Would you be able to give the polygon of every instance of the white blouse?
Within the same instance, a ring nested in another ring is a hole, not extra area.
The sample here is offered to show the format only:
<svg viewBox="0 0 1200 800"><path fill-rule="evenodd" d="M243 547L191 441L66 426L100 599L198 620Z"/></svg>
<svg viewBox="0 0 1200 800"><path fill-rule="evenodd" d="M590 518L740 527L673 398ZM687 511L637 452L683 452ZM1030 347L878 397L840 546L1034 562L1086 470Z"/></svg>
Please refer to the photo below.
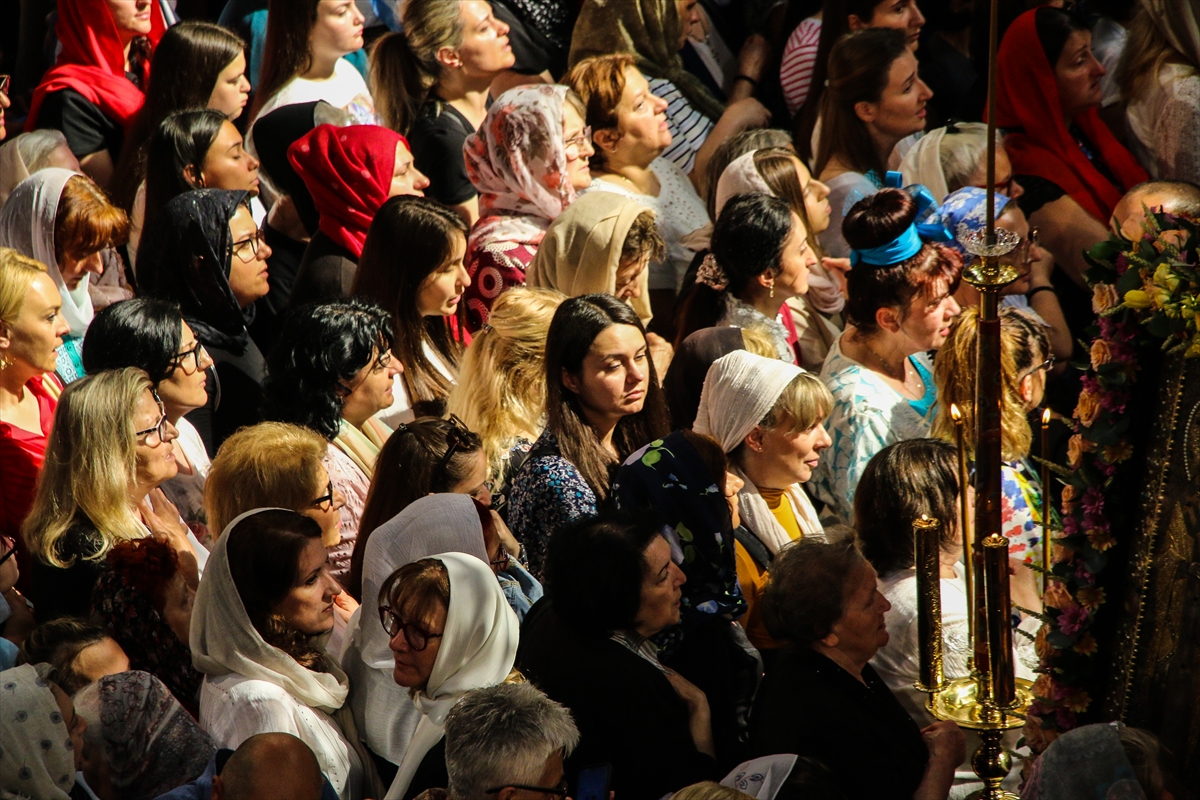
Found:
<svg viewBox="0 0 1200 800"><path fill-rule="evenodd" d="M1200 182L1200 75L1192 67L1181 64L1164 64L1155 79L1142 81L1142 90L1131 98L1126 111L1133 151L1153 179Z"/></svg>

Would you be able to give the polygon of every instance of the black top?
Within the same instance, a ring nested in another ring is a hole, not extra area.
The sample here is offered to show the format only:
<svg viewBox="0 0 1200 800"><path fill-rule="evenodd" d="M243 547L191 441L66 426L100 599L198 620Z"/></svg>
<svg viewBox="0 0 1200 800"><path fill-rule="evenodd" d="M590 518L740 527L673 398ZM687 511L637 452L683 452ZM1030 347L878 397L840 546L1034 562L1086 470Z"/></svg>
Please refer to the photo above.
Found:
<svg viewBox="0 0 1200 800"><path fill-rule="evenodd" d="M430 789L444 789L448 787L448 774L445 757L445 741L444 737L432 746L426 753L414 774L404 796L404 800L412 800L418 795Z"/></svg>
<svg viewBox="0 0 1200 800"><path fill-rule="evenodd" d="M809 647L790 647L782 651L761 684L751 716L750 743L752 757L786 752L814 758L830 769L847 800L911 800L924 775L928 754L920 729L869 664L861 673L865 685L835 662Z"/></svg>
<svg viewBox="0 0 1200 800"><path fill-rule="evenodd" d="M269 353L274 347L307 246L302 242L295 240L267 224L264 228L265 239L273 254L267 259L269 291L267 295L255 301L255 317L248 329L251 337L263 353Z"/></svg>
<svg viewBox="0 0 1200 800"><path fill-rule="evenodd" d="M416 168L428 177L430 184L424 194L448 205L458 205L478 195L476 189L467 177L463 155L463 146L467 136L474 132L474 127L459 111L446 102L431 98L422 108L408 135Z"/></svg>
<svg viewBox="0 0 1200 800"><path fill-rule="evenodd" d="M300 264L291 293L289 307L293 308L309 303L324 303L337 302L347 297L357 266L357 259L351 251L337 243L319 230L310 240Z"/></svg>
<svg viewBox="0 0 1200 800"><path fill-rule="evenodd" d="M664 795L700 781L721 779L715 760L697 751L691 737L686 706L660 669L612 639L581 634L566 625L553 610L550 600L542 599L527 613L522 628L516 663L522 674L550 697L568 707L581 734L579 745L566 762L566 776L573 787L582 768L608 763L613 766L611 788L621 800L657 800Z"/></svg>
<svg viewBox="0 0 1200 800"><path fill-rule="evenodd" d="M926 130L944 126L950 121L971 121L980 119L986 99L986 82L981 80L970 57L961 52L942 36L935 32L925 38L921 46L921 56L918 74L934 93L927 106Z"/></svg>
<svg viewBox="0 0 1200 800"><path fill-rule="evenodd" d="M87 559L101 550L100 536L94 524L81 513L76 522L58 542L59 558L67 563L74 557L74 561L69 568L54 567L37 558L32 559L30 596L34 603L38 622L67 616L86 617L91 613L93 589L104 567L104 559Z"/></svg>
<svg viewBox="0 0 1200 800"><path fill-rule="evenodd" d="M577 3L566 0L490 0L495 17L510 26L509 39L515 58L513 71L523 74L536 74L548 69L552 78L559 79L566 71L571 37L577 13Z"/></svg>
<svg viewBox="0 0 1200 800"><path fill-rule="evenodd" d="M239 428L256 424L263 420L260 409L262 397L261 383L265 375L265 359L253 340L245 352L239 357L205 342L205 347L216 364L209 370L208 403L184 415L197 430L210 457L214 457L221 444Z"/></svg>
<svg viewBox="0 0 1200 800"><path fill-rule="evenodd" d="M58 129L65 135L69 148L78 159L103 150L107 150L115 164L123 141L123 131L120 125L104 115L100 108L72 89L64 89L46 94L38 114L37 127L42 128Z"/></svg>

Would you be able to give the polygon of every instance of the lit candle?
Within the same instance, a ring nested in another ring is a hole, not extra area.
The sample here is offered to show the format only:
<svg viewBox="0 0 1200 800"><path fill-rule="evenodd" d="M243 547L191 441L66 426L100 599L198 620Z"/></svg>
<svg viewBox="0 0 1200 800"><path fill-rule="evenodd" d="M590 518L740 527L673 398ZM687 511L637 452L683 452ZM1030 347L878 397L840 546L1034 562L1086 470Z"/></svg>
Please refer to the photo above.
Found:
<svg viewBox="0 0 1200 800"><path fill-rule="evenodd" d="M934 693L944 689L940 583L940 550L939 521L922 514L920 518L914 520L912 524L915 546L915 562L918 598L917 630L919 644L919 678L916 688L923 692Z"/></svg>
<svg viewBox="0 0 1200 800"><path fill-rule="evenodd" d="M989 662L991 677L991 700L997 708L1010 708L1016 703L1014 666L1013 661L1008 552L1009 542L1005 536L993 534L983 540L987 610L987 631Z"/></svg>
<svg viewBox="0 0 1200 800"><path fill-rule="evenodd" d="M1050 503L1051 491L1048 453L1049 443L1049 424L1051 416L1050 408L1046 408L1042 414L1041 434L1041 452L1042 464L1041 468L1042 514L1042 527L1043 531L1042 542L1043 553L1042 558L1043 573L1042 578L1042 592L1044 596L1048 588L1051 565L1052 551L1050 520Z"/></svg>
<svg viewBox="0 0 1200 800"><path fill-rule="evenodd" d="M961 532L964 550L965 578L965 585L968 602L968 608L972 610L968 615L968 629L969 641L974 642L975 629L974 600L974 583L975 571L973 537L970 522L969 502L967 493L968 483L967 460L964 439L965 418L958 406L952 403L950 407L951 416L954 422L958 457L959 499ZM973 667L973 651L968 660L969 669Z"/></svg>

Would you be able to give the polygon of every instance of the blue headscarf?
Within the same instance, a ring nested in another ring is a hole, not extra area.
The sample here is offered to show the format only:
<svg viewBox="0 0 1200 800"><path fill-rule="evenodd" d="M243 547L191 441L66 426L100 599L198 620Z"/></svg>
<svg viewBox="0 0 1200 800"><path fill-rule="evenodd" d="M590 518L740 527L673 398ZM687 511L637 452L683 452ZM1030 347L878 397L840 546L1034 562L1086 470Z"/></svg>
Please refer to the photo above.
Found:
<svg viewBox="0 0 1200 800"><path fill-rule="evenodd" d="M851 251L850 260L853 266L863 263L875 266L889 266L903 262L917 254L925 242L953 242L952 234L943 225L941 211L931 192L924 185L914 184L903 188L917 204L917 215L912 224L892 241L878 247ZM901 188L901 172L888 171L884 188Z"/></svg>
<svg viewBox="0 0 1200 800"><path fill-rule="evenodd" d="M961 243L967 234L983 230L986 224L986 190L971 186L960 189L947 196L941 208L941 219L945 228L956 237L948 243L966 256L968 252ZM997 192L994 196L994 212L997 219L1012 199Z"/></svg>

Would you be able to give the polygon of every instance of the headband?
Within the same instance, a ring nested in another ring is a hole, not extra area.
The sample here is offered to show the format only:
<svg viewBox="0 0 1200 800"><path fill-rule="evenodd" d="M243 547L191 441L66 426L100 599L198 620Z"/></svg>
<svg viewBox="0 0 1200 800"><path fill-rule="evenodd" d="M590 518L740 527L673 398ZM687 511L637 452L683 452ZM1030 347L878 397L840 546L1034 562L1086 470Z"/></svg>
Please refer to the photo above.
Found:
<svg viewBox="0 0 1200 800"><path fill-rule="evenodd" d="M920 251L925 241L938 242L952 242L953 237L943 224L941 218L941 211L928 188L920 184L913 184L902 189L917 203L917 212L914 222L892 241L874 248L851 251L850 259L852 267L862 263L874 266L890 266L911 258ZM900 188L902 178L899 172L889 171L885 182L886 188Z"/></svg>

